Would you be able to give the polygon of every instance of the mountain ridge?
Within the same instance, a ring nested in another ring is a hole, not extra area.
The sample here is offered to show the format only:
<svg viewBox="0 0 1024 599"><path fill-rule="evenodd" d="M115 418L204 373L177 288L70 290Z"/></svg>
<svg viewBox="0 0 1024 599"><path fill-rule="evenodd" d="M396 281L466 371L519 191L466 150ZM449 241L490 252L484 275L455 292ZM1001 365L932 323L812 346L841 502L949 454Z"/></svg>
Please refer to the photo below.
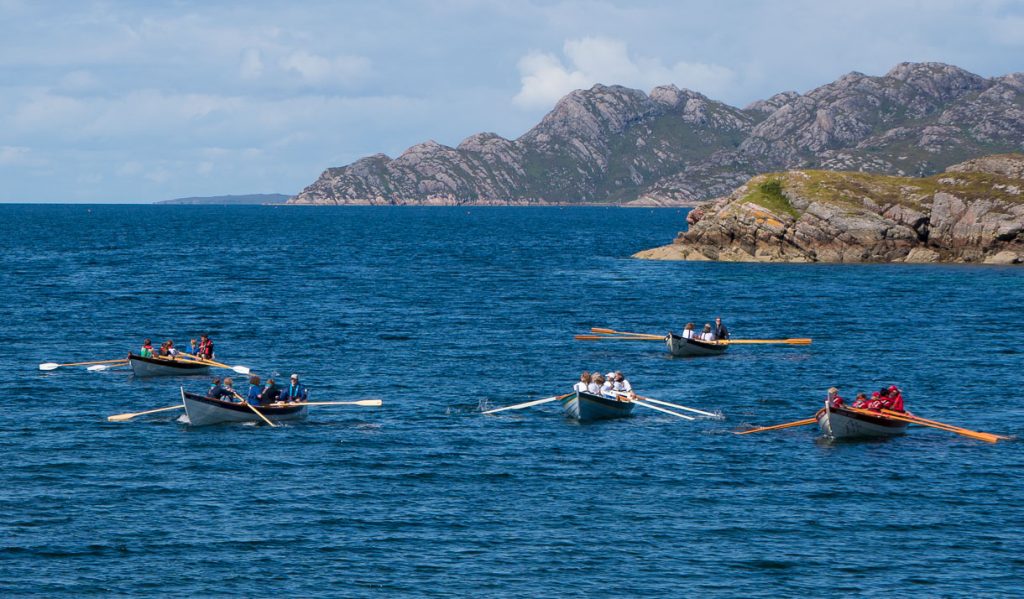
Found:
<svg viewBox="0 0 1024 599"><path fill-rule="evenodd" d="M758 173L798 168L868 171L902 176L934 174L953 164L983 155L1024 150L1024 72L989 79L943 63L901 63L880 77L853 72L803 94L788 90L740 109L673 85L657 86L649 93L621 86L600 84L566 94L536 126L512 141L492 133L474 133L452 148L431 140L412 146L395 159L380 153L345 166L330 168L288 202L300 204L463 204L644 203L690 205L726 194Z"/></svg>

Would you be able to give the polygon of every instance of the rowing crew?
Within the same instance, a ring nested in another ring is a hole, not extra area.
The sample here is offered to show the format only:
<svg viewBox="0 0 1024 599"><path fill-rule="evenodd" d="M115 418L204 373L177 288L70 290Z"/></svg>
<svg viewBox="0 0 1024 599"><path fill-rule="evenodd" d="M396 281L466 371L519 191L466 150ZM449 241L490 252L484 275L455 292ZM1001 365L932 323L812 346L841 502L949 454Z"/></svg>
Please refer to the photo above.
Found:
<svg viewBox="0 0 1024 599"><path fill-rule="evenodd" d="M723 323L720 317L716 317L714 329L710 323L706 323L700 333L695 332L695 324L692 322L687 323L684 328L681 336L686 339L692 339L704 341L710 341L725 340L729 338L729 331Z"/></svg>
<svg viewBox="0 0 1024 599"><path fill-rule="evenodd" d="M581 392L613 398L617 397L621 394L633 395L633 391L630 383L624 376L621 371L610 372L603 376L598 370L593 373L584 371L572 389L576 392Z"/></svg>
<svg viewBox="0 0 1024 599"><path fill-rule="evenodd" d="M883 388L873 393L870 399L863 393L858 393L851 407L857 409L865 409L873 411L889 410L901 412L905 412L904 403L901 390L896 385L892 385L887 388ZM835 386L828 390L827 400L831 408L840 408L845 407L844 399L839 396L839 391Z"/></svg>
<svg viewBox="0 0 1024 599"><path fill-rule="evenodd" d="M175 347L173 340L168 340L162 343L158 350L154 350L151 339L146 337L140 349L139 356L145 358L151 358L160 357L172 359L176 358L180 353ZM205 334L200 337L198 346L195 339L191 339L190 343L192 354L200 359L212 360L214 355L212 340Z"/></svg>
<svg viewBox="0 0 1024 599"><path fill-rule="evenodd" d="M265 386L261 386L260 376L254 375L250 376L249 381L250 386L245 399L234 389L232 378L214 378L206 395L211 398L233 402L237 400L246 402L253 405L268 405L276 403L308 402L308 389L299 382L298 374L291 374L289 385L279 388L273 378L268 378Z"/></svg>

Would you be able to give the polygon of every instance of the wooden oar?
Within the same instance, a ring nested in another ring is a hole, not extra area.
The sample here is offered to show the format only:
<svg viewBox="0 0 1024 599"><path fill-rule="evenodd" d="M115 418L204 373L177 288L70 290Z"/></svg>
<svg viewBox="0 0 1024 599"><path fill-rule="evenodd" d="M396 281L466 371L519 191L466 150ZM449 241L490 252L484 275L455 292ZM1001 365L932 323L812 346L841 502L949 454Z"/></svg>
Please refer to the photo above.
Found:
<svg viewBox="0 0 1024 599"><path fill-rule="evenodd" d="M275 407L288 406L324 406L347 405L354 405L372 407L378 407L382 405L382 400L378 399L366 399L368 400L348 401L326 402L296 402L292 403L284 402L277 402L268 405Z"/></svg>
<svg viewBox="0 0 1024 599"><path fill-rule="evenodd" d="M491 414L507 410L521 409L559 400L560 400L573 394L572 393L550 397L505 407L489 410L482 413L484 414Z"/></svg>
<svg viewBox="0 0 1024 599"><path fill-rule="evenodd" d="M889 415L901 416L915 420L934 425L942 426L965 431L976 432L958 426L924 418L919 416L904 412L899 412L892 410L882 409L882 413ZM979 433L982 434L991 435L1001 440L1008 440L1012 437L991 433Z"/></svg>
<svg viewBox="0 0 1024 599"><path fill-rule="evenodd" d="M733 434L742 435L759 432L778 430L787 428L807 425L815 423L818 420L815 418L810 418L802 420L771 426L754 428L744 431L735 432Z"/></svg>
<svg viewBox="0 0 1024 599"><path fill-rule="evenodd" d="M251 371L249 367L238 365L234 366L228 365L187 353L181 352L182 355L192 359L193 361L221 368L232 370L237 373L247 375L251 373Z"/></svg>
<svg viewBox="0 0 1024 599"><path fill-rule="evenodd" d="M276 427L276 425L271 421L251 404L249 403L236 392L232 392L233 395L271 427Z"/></svg>
<svg viewBox="0 0 1024 599"><path fill-rule="evenodd" d="M715 418L720 418L720 415L693 408L688 407L663 401L648 397L636 395L636 397L644 401L692 412ZM625 395L620 392L615 392L621 395Z"/></svg>
<svg viewBox="0 0 1024 599"><path fill-rule="evenodd" d="M655 338L644 336L611 336L589 335L574 335L576 340L610 340L645 341L664 341L664 337Z"/></svg>
<svg viewBox="0 0 1024 599"><path fill-rule="evenodd" d="M720 340L719 343L734 344L783 344L804 345L808 345L812 343L812 339L808 338L790 338L788 339L734 339Z"/></svg>
<svg viewBox="0 0 1024 599"><path fill-rule="evenodd" d="M938 429L991 443L995 443L999 440L998 436L987 433L983 433L937 423L930 422L915 418L909 418L894 412L887 414L883 414L869 410L853 408L846 408L853 412L869 416L885 418L904 422L911 423Z"/></svg>
<svg viewBox="0 0 1024 599"><path fill-rule="evenodd" d="M664 339L664 335L659 335L643 333L627 332L619 331L611 329L592 327L590 332L608 335L624 335Z"/></svg>
<svg viewBox="0 0 1024 599"><path fill-rule="evenodd" d="M167 407L156 409L135 413L129 413L113 415L107 418L108 421L117 422L129 420L138 416L172 410L183 409L185 405L176 405Z"/></svg>
<svg viewBox="0 0 1024 599"><path fill-rule="evenodd" d="M637 400L633 400L633 403L651 409L673 415L677 417L682 418L688 420L695 420L695 418L690 416L662 408L656 406L642 401Z"/></svg>
<svg viewBox="0 0 1024 599"><path fill-rule="evenodd" d="M45 371L53 370L60 367L81 366L97 364L105 364L126 361L125 357L118 359L95 361L72 363L43 363L39 365L39 369Z"/></svg>

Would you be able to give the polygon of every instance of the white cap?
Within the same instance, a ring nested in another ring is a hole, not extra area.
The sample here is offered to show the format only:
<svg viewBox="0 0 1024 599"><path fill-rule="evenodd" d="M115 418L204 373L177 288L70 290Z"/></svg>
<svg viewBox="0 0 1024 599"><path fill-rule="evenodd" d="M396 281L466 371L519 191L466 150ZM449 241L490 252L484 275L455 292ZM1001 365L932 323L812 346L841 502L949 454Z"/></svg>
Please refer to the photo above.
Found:
<svg viewBox="0 0 1024 599"><path fill-rule="evenodd" d="M295 373L294 373L289 377L292 379L297 379L298 377L299 376Z"/></svg>
<svg viewBox="0 0 1024 599"><path fill-rule="evenodd" d="M608 378L613 378L615 377L615 373L614 372L610 372L605 375L606 380Z"/></svg>

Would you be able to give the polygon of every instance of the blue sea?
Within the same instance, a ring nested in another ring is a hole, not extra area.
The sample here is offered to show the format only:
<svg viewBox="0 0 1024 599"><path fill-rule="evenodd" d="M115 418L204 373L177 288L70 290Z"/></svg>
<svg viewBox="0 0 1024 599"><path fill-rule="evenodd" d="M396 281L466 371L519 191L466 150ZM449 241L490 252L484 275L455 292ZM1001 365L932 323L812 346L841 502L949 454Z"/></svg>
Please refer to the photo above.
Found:
<svg viewBox="0 0 1024 599"><path fill-rule="evenodd" d="M0 592L3 596L600 597L958 596L1001 597L1024 595L1024 443L1010 441L992 445L934 429L911 428L906 436L882 441L827 443L809 426L742 437L732 431L810 417L833 384L847 397L893 383L903 388L908 408L927 417L989 432L1020 435L1024 416L1024 268L923 265L781 265L647 262L630 259L630 253L669 242L685 224L685 211L605 208L364 208L0 205L0 360L7 375L0 429ZM221 361L281 379L298 372L318 402L381 398L382 408L313 407L308 420L273 428L249 425L187 426L174 411L111 424L108 415L175 405L180 388L205 391L207 378L135 379L124 370L38 369L39 363L121 358L147 337L183 344L202 333L211 334ZM630 419L583 424L566 421L556 403L484 417L482 410L568 392L581 370L622 370L643 395L723 414L691 422L639 407ZM574 342L593 325L660 334L721 316L736 338L812 337L811 346L737 346L719 358L673 359L658 342Z"/></svg>

